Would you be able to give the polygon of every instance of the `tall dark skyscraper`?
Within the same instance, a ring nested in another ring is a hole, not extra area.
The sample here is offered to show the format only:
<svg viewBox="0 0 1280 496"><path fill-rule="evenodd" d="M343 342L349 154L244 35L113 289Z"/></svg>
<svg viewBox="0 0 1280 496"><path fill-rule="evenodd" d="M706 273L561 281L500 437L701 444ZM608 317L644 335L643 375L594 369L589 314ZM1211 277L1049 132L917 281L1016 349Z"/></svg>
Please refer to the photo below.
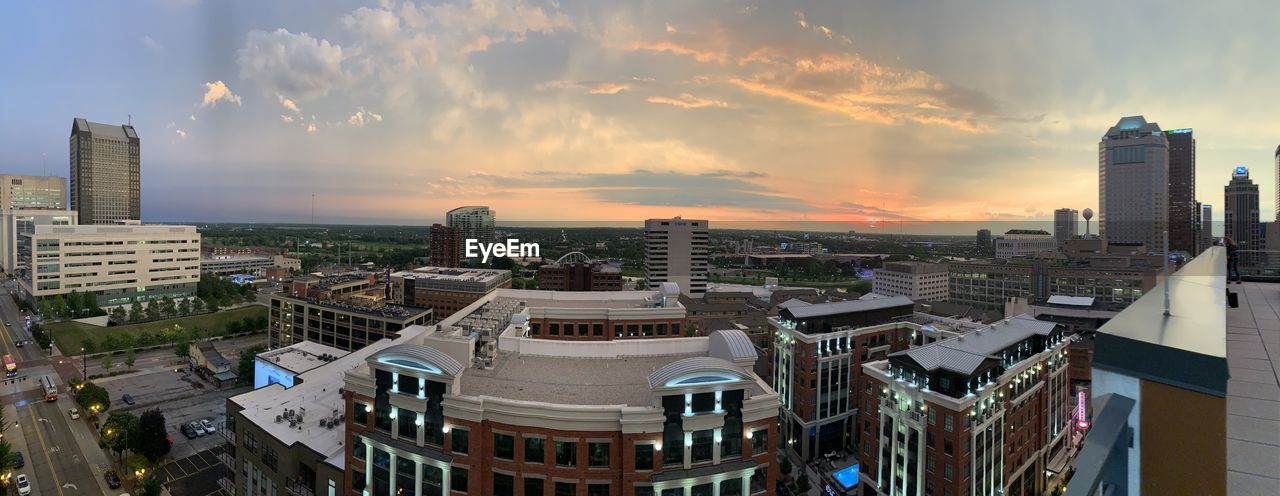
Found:
<svg viewBox="0 0 1280 496"><path fill-rule="evenodd" d="M1110 243L1143 243L1150 252L1162 252L1165 248L1163 240L1169 221L1169 147L1166 135L1155 122L1147 122L1143 116L1129 116L1121 119L1104 135L1099 144L1099 234Z"/></svg>
<svg viewBox="0 0 1280 496"><path fill-rule="evenodd" d="M1224 236L1235 241L1241 250L1262 250L1261 243L1259 199L1259 187L1251 181L1247 168L1242 165L1234 169L1231 181L1225 186ZM1245 256L1243 261L1248 262L1251 257Z"/></svg>
<svg viewBox="0 0 1280 496"><path fill-rule="evenodd" d="M140 220L140 140L132 125L112 125L90 122L82 118L75 118L69 139L70 161L69 187L70 193L70 209L78 211L80 224L111 224L121 220Z"/></svg>
<svg viewBox="0 0 1280 496"><path fill-rule="evenodd" d="M980 256L989 256L994 253L993 241L992 238L991 231L987 229L981 229L977 231L976 238L976 247L977 251Z"/></svg>
<svg viewBox="0 0 1280 496"><path fill-rule="evenodd" d="M1168 223L1170 250L1195 254L1196 248L1196 235L1195 220L1197 216L1195 194L1195 141L1192 128L1169 130L1165 132L1168 143L1169 191Z"/></svg>

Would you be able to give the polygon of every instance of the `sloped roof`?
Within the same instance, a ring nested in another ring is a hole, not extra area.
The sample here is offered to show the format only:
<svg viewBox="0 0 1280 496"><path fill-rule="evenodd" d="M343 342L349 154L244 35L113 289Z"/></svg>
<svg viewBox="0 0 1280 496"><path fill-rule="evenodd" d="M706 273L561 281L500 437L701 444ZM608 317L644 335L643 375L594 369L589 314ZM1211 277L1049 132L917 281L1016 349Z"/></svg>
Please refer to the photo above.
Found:
<svg viewBox="0 0 1280 496"><path fill-rule="evenodd" d="M913 302L910 298L903 296L896 296L887 298L849 300L827 303L789 306L785 308L796 318L809 318L857 312L876 310L901 306L912 306Z"/></svg>
<svg viewBox="0 0 1280 496"><path fill-rule="evenodd" d="M696 374L716 374L741 379L749 379L751 375L733 363L721 358L711 357L689 357L672 362L651 373L648 377L650 388L665 387L671 380Z"/></svg>
<svg viewBox="0 0 1280 496"><path fill-rule="evenodd" d="M732 361L749 359L753 361L758 358L758 354L753 344L747 335L739 329L721 329L711 333L708 338L709 354L714 357Z"/></svg>
<svg viewBox="0 0 1280 496"><path fill-rule="evenodd" d="M425 365L432 365L439 368L446 375L455 376L461 373L465 367L456 360L447 354L429 346L405 343L391 346L370 356L369 360L406 358L413 361L421 362Z"/></svg>
<svg viewBox="0 0 1280 496"><path fill-rule="evenodd" d="M995 359L998 352L1034 335L1046 336L1058 325L1053 322L1037 320L1027 315L1023 314L997 322L989 327L933 343L892 354L891 356L907 356L926 370L943 369L963 374L971 374L988 358Z"/></svg>

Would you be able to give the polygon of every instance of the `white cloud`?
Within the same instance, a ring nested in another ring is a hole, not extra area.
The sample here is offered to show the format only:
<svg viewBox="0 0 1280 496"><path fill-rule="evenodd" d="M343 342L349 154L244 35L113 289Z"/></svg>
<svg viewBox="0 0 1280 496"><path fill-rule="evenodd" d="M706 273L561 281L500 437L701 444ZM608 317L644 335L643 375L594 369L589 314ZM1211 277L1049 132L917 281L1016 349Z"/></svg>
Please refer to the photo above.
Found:
<svg viewBox="0 0 1280 496"><path fill-rule="evenodd" d="M195 115L193 114L192 113L189 117L189 120L194 122L195 121L197 120Z"/></svg>
<svg viewBox="0 0 1280 496"><path fill-rule="evenodd" d="M318 40L306 33L292 33L282 28L272 32L256 30L249 32L244 47L237 52L241 78L253 80L262 86L269 94L286 95L304 100L324 95L347 82L350 76L343 68L344 52L343 48L326 40Z"/></svg>
<svg viewBox="0 0 1280 496"><path fill-rule="evenodd" d="M212 107L216 107L218 101L225 101L239 105L241 104L241 98L233 93L229 87L220 80L209 83L204 83L206 90L200 106L205 108Z"/></svg>
<svg viewBox="0 0 1280 496"><path fill-rule="evenodd" d="M180 129L175 129L175 132L179 139L184 139L187 137L187 133L184 131Z"/></svg>
<svg viewBox="0 0 1280 496"><path fill-rule="evenodd" d="M147 48L156 53L164 52L164 48L156 41L148 35L144 35L141 39L142 44Z"/></svg>
<svg viewBox="0 0 1280 496"><path fill-rule="evenodd" d="M308 133L312 133L316 132L316 127L314 122L308 123L306 130Z"/></svg>
<svg viewBox="0 0 1280 496"><path fill-rule="evenodd" d="M289 124L293 123L295 119L293 116L289 115L281 115L280 117L281 121L287 124Z"/></svg>
<svg viewBox="0 0 1280 496"><path fill-rule="evenodd" d="M380 114L368 111L361 107L349 117L347 121L348 124L355 127L363 127L367 124L378 122L381 122L383 118Z"/></svg>
<svg viewBox="0 0 1280 496"><path fill-rule="evenodd" d="M277 94L278 100L283 108L291 111L296 114L302 114L299 108L294 101L281 95Z"/></svg>
<svg viewBox="0 0 1280 496"><path fill-rule="evenodd" d="M727 108L729 105L725 102L717 100L697 97L689 93L683 93L678 97L674 98L659 96L651 96L646 100L651 103L670 105L688 109L712 107Z"/></svg>

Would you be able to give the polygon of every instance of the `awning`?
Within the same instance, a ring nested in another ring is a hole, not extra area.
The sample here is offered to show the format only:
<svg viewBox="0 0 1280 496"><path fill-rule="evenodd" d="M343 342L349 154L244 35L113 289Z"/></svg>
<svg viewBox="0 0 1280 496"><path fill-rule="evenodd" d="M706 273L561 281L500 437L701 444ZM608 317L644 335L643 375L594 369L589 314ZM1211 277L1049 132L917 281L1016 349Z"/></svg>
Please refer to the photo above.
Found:
<svg viewBox="0 0 1280 496"><path fill-rule="evenodd" d="M213 378L218 381L222 382L234 380L238 379L238 374L234 371L227 371L221 372L214 375Z"/></svg>

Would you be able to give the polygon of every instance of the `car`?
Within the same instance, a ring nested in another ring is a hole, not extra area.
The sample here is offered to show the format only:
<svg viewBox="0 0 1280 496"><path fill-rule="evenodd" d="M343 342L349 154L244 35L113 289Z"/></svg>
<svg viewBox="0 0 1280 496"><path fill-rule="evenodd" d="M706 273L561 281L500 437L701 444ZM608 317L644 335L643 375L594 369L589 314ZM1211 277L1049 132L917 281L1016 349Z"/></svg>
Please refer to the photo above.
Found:
<svg viewBox="0 0 1280 496"><path fill-rule="evenodd" d="M199 437L205 436L207 433L203 428L198 422L191 422L189 424L194 432Z"/></svg>
<svg viewBox="0 0 1280 496"><path fill-rule="evenodd" d="M26 475L24 474L19 474L16 478L16 484L19 496L27 496L32 494L32 489Z"/></svg>
<svg viewBox="0 0 1280 496"><path fill-rule="evenodd" d="M19 469L25 467L25 461L22 452L15 452L13 459L13 468Z"/></svg>
<svg viewBox="0 0 1280 496"><path fill-rule="evenodd" d="M15 343L17 347L24 347L25 343L25 341L24 340L20 340Z"/></svg>
<svg viewBox="0 0 1280 496"><path fill-rule="evenodd" d="M212 434L216 432L216 430L210 418L206 418L199 421L200 425L208 434Z"/></svg>
<svg viewBox="0 0 1280 496"><path fill-rule="evenodd" d="M123 401L128 405L134 405L135 401L133 397L129 394L124 394L122 397L122 401Z"/></svg>
<svg viewBox="0 0 1280 496"><path fill-rule="evenodd" d="M72 408L69 410L69 414L72 420L77 420L80 418L80 414L77 408Z"/></svg>
<svg viewBox="0 0 1280 496"><path fill-rule="evenodd" d="M170 434L167 438L168 443L171 447L173 444L173 439L171 435Z"/></svg>
<svg viewBox="0 0 1280 496"><path fill-rule="evenodd" d="M108 470L108 471L104 473L104 478L108 485L111 489L115 489L121 487L121 481L119 477L116 472L112 470Z"/></svg>
<svg viewBox="0 0 1280 496"><path fill-rule="evenodd" d="M199 437L195 433L194 429L192 428L190 424L181 424L180 430L184 436L188 439L193 439Z"/></svg>

